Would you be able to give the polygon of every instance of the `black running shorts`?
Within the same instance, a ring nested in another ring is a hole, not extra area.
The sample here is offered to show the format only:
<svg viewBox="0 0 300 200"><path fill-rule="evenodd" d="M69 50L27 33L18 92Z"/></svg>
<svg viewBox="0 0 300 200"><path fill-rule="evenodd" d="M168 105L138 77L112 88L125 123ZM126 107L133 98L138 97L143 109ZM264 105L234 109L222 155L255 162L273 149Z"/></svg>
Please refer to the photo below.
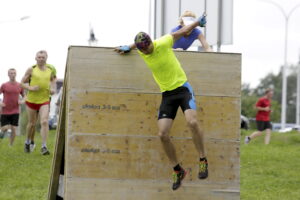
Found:
<svg viewBox="0 0 300 200"><path fill-rule="evenodd" d="M187 81L183 86L177 88L171 91L167 91L162 93L162 101L159 110L158 119L167 118L173 119L174 120L176 116L179 105L180 106L183 112L188 109L191 109L196 110L196 103L192 87L190 85Z"/></svg>
<svg viewBox="0 0 300 200"><path fill-rule="evenodd" d="M272 129L272 125L271 125L270 121L256 121L257 129L259 131L263 131L267 129Z"/></svg>
<svg viewBox="0 0 300 200"><path fill-rule="evenodd" d="M8 115L2 114L1 117L1 126L10 125L14 126L18 126L19 116L19 114L12 114Z"/></svg>

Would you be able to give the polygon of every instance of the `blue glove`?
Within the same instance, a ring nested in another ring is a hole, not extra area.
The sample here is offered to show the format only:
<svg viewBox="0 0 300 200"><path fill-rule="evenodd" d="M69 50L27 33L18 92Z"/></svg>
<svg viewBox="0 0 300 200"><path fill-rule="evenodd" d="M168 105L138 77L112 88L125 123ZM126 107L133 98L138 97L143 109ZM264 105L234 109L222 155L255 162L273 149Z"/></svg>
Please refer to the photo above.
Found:
<svg viewBox="0 0 300 200"><path fill-rule="evenodd" d="M200 28L201 27L205 27L207 22L206 19L206 14L204 14L200 17L199 17L198 21L199 23Z"/></svg>
<svg viewBox="0 0 300 200"><path fill-rule="evenodd" d="M126 45L122 46L121 47L120 45L119 50L125 53L129 53L131 50L130 46Z"/></svg>

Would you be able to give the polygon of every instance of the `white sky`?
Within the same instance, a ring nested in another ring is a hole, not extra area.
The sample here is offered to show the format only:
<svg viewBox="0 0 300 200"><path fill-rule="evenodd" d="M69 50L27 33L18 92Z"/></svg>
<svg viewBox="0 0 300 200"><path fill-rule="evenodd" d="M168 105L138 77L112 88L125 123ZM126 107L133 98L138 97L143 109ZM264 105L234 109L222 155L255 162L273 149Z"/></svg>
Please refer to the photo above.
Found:
<svg viewBox="0 0 300 200"><path fill-rule="evenodd" d="M251 87L256 87L259 83L260 79L270 72L277 74L280 70L280 66L284 64L284 52L285 30L285 19L279 9L272 4L266 2L261 0L234 0L234 29L233 36L234 44L229 46L224 46L221 51L238 52L242 52L242 83L251 83ZM292 14L289 20L288 37L288 49L287 58L288 64L295 64L299 62L300 56L300 7L298 7ZM272 0L283 7L286 13L289 13L296 5L300 4L300 0Z"/></svg>
<svg viewBox="0 0 300 200"><path fill-rule="evenodd" d="M48 62L56 67L58 74L58 78L63 78L68 48L69 45L88 45L89 31L89 26L91 22L98 41L98 46L107 46L114 47L120 45L132 43L136 33L140 31L148 31L149 0L112 0L106 1L102 0L0 0L0 83L8 81L7 70L12 67L17 69L17 78L19 82L27 68L36 63L34 59L36 51L43 49L47 50L49 55ZM281 12L273 5L260 0L234 0L234 45L222 46L222 51L242 53L242 82L251 83L252 88L258 84L260 79L270 72L278 73L280 66L284 61L284 18ZM288 62L294 64L298 62L300 51L300 6L292 15L289 21L288 52ZM287 13L296 5L300 4L300 0L273 0L282 6ZM30 16L28 20L18 21L22 16Z"/></svg>

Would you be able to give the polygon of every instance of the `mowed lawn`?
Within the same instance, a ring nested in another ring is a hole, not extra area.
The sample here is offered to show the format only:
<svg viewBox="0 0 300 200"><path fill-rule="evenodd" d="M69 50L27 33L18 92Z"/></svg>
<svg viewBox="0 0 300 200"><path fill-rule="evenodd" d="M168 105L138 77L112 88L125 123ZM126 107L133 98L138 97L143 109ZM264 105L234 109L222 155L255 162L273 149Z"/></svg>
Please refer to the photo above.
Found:
<svg viewBox="0 0 300 200"><path fill-rule="evenodd" d="M264 135L251 141L250 144L244 145L244 136L249 134L253 131L242 131L241 142L241 163L240 167L241 195L241 200L300 200L300 132L278 133L274 132L272 135L271 141L269 145L264 145Z"/></svg>
<svg viewBox="0 0 300 200"><path fill-rule="evenodd" d="M47 199L48 186L50 179L51 167L54 149L55 137L55 131L50 131L47 146L51 153L50 156L43 156L40 154L41 142L41 138L39 133L36 133L36 146L35 151L29 154L24 154L24 146L25 136L17 136L15 142L14 146L10 147L9 144L8 138L0 139L0 200L43 200Z"/></svg>
<svg viewBox="0 0 300 200"><path fill-rule="evenodd" d="M296 200L300 199L300 133L296 132L286 133L272 133L271 143L267 146L263 144L263 136L254 140L246 146L243 141L246 134L249 134L253 131L242 131L241 140L241 200ZM43 156L40 154L41 138L37 133L36 142L37 146L34 152L30 154L26 154L23 152L25 136L17 136L14 147L9 147L7 138L0 141L0 200L43 200L47 198L48 187L50 178L51 168L55 139L55 131L51 131L49 135L48 146L51 152L51 156Z"/></svg>

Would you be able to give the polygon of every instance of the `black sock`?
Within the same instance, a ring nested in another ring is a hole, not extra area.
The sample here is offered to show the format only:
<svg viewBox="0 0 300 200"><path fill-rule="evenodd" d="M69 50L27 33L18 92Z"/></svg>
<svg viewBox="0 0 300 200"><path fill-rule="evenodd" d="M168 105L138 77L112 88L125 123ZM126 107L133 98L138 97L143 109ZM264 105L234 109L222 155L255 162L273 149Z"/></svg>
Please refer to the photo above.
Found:
<svg viewBox="0 0 300 200"><path fill-rule="evenodd" d="M31 144L34 144L34 141L31 141Z"/></svg>
<svg viewBox="0 0 300 200"><path fill-rule="evenodd" d="M182 169L180 165L178 164L173 168L175 172L176 171L180 171Z"/></svg>
<svg viewBox="0 0 300 200"><path fill-rule="evenodd" d="M200 161L207 161L206 157L202 157L204 158L200 158Z"/></svg>

